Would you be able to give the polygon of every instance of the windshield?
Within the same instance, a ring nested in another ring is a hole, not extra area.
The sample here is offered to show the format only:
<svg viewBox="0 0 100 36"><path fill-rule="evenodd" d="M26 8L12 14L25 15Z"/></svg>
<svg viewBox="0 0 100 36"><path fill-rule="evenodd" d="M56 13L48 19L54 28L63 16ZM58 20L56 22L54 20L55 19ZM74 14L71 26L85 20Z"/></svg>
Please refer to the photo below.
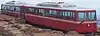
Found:
<svg viewBox="0 0 100 36"><path fill-rule="evenodd" d="M88 13L84 12L79 12L78 15L78 20L82 21L87 20L95 20L96 16L95 17L95 12L86 12Z"/></svg>
<svg viewBox="0 0 100 36"><path fill-rule="evenodd" d="M88 16L89 20L95 20L96 16L95 18L95 12L88 12L88 14L89 18Z"/></svg>
<svg viewBox="0 0 100 36"><path fill-rule="evenodd" d="M86 20L86 12L79 12L78 15L78 19L81 21Z"/></svg>

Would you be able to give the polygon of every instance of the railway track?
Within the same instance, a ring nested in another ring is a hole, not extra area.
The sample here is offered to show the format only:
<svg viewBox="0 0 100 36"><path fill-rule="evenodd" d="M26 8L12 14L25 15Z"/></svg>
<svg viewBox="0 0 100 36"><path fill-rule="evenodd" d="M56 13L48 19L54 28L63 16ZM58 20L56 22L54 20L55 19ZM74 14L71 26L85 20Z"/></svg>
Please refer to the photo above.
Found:
<svg viewBox="0 0 100 36"><path fill-rule="evenodd" d="M1 32L2 31L6 32L6 34L3 33L2 32L3 35L12 36L87 36L89 35L79 34L77 32L73 31L68 32L67 34L62 32L63 31L59 31L48 29L42 29L39 27L35 27L31 25L27 24L21 24L16 21L16 17L8 16L9 15L0 14L0 24L1 22L0 27L1 30L0 31ZM95 36L100 36L99 33L98 34L97 32ZM9 34L7 34L7 33L11 33ZM0 35L2 34L0 33ZM17 22L17 23L16 24L16 22Z"/></svg>

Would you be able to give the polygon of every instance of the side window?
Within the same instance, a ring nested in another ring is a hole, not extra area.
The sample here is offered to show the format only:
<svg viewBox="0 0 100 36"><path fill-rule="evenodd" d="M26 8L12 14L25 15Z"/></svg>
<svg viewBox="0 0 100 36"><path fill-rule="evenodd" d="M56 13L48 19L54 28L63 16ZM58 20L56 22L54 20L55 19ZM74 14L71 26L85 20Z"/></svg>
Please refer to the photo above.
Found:
<svg viewBox="0 0 100 36"><path fill-rule="evenodd" d="M11 6L6 6L6 4L4 10L5 8L6 12L9 11L10 7Z"/></svg>
<svg viewBox="0 0 100 36"><path fill-rule="evenodd" d="M3 5L1 8L5 10L6 10L6 6Z"/></svg>
<svg viewBox="0 0 100 36"><path fill-rule="evenodd" d="M14 9L14 6L10 6L9 9L11 11L15 10Z"/></svg>
<svg viewBox="0 0 100 36"><path fill-rule="evenodd" d="M61 11L59 13L60 16L58 17L62 19L63 17L64 15L65 17L65 12Z"/></svg>
<svg viewBox="0 0 100 36"><path fill-rule="evenodd" d="M39 9L39 11L40 15L44 16L45 14L44 13L44 9Z"/></svg>
<svg viewBox="0 0 100 36"><path fill-rule="evenodd" d="M65 16L68 16L68 12L65 12Z"/></svg>
<svg viewBox="0 0 100 36"><path fill-rule="evenodd" d="M70 15L73 19L74 17L74 12L69 13L72 15Z"/></svg>
<svg viewBox="0 0 100 36"><path fill-rule="evenodd" d="M65 12L61 11L60 14L60 16L65 16Z"/></svg>
<svg viewBox="0 0 100 36"><path fill-rule="evenodd" d="M44 9L39 9L39 12L44 12Z"/></svg>
<svg viewBox="0 0 100 36"><path fill-rule="evenodd" d="M1 5L3 6L1 7L3 12L6 12L7 7L5 5Z"/></svg>
<svg viewBox="0 0 100 36"><path fill-rule="evenodd" d="M71 19L74 19L74 12L65 12L65 16L67 16Z"/></svg>
<svg viewBox="0 0 100 36"><path fill-rule="evenodd" d="M21 12L23 10L22 14L23 12L26 13L30 12L28 7L26 7L20 10Z"/></svg>
<svg viewBox="0 0 100 36"><path fill-rule="evenodd" d="M5 10L9 10L9 6L5 6L4 10L5 8Z"/></svg>
<svg viewBox="0 0 100 36"><path fill-rule="evenodd" d="M89 12L88 15L90 20L94 20L95 18L95 12Z"/></svg>
<svg viewBox="0 0 100 36"><path fill-rule="evenodd" d="M6 7L4 5L0 8L5 9Z"/></svg>
<svg viewBox="0 0 100 36"><path fill-rule="evenodd" d="M10 6L5 6L6 8L4 9L9 10L10 10Z"/></svg>
<svg viewBox="0 0 100 36"><path fill-rule="evenodd" d="M49 14L52 15L56 15L56 12L58 11L54 10L50 10Z"/></svg>
<svg viewBox="0 0 100 36"><path fill-rule="evenodd" d="M45 16L49 16L49 10L47 8L45 11L44 9L44 14Z"/></svg>
<svg viewBox="0 0 100 36"><path fill-rule="evenodd" d="M33 13L34 12L34 8L29 8L29 11Z"/></svg>
<svg viewBox="0 0 100 36"><path fill-rule="evenodd" d="M14 10L16 11L20 11L20 7L15 7Z"/></svg>
<svg viewBox="0 0 100 36"><path fill-rule="evenodd" d="M86 20L86 13L84 12L79 12L78 15L79 20L81 21Z"/></svg>
<svg viewBox="0 0 100 36"><path fill-rule="evenodd" d="M36 8L35 11L36 14L40 13L39 12L39 8Z"/></svg>
<svg viewBox="0 0 100 36"><path fill-rule="evenodd" d="M67 16L70 16L70 12L67 12Z"/></svg>
<svg viewBox="0 0 100 36"><path fill-rule="evenodd" d="M74 12L72 12L60 11L60 18L71 20L75 19L74 18Z"/></svg>

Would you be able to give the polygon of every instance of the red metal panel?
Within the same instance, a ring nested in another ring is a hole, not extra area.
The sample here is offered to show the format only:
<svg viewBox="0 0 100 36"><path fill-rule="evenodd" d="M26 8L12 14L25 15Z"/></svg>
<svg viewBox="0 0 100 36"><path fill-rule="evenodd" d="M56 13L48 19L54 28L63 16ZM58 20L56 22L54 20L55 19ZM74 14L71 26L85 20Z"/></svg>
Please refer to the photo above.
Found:
<svg viewBox="0 0 100 36"><path fill-rule="evenodd" d="M44 25L45 26L54 28L62 30L67 30L69 28L73 28L76 24L71 23L67 22L60 21L48 19L41 18L30 15L27 15L26 19L30 22L34 24L35 22L35 24Z"/></svg>
<svg viewBox="0 0 100 36"><path fill-rule="evenodd" d="M92 24L88 23L89 24L83 24L79 25L76 29L77 32L81 33L92 32L96 32L97 30L97 28L96 23Z"/></svg>
<svg viewBox="0 0 100 36"><path fill-rule="evenodd" d="M7 12L6 14L17 17L19 16L19 12Z"/></svg>
<svg viewBox="0 0 100 36"><path fill-rule="evenodd" d="M54 28L62 30L72 29L80 33L92 32L96 32L96 23L92 24L87 25L89 24L75 24L67 22L54 20L41 18L39 17L34 16L30 15L27 15L26 19L30 22L34 24L37 24L45 26Z"/></svg>

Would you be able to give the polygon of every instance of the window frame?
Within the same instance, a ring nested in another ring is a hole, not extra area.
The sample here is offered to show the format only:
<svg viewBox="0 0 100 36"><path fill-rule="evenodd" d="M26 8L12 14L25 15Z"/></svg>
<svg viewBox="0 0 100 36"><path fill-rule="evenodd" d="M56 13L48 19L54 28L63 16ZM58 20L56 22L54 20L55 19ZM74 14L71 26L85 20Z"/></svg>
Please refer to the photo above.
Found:
<svg viewBox="0 0 100 36"><path fill-rule="evenodd" d="M52 15L56 15L57 14L57 10L49 10L49 14ZM53 12L52 13L52 11L53 11Z"/></svg>
<svg viewBox="0 0 100 36"><path fill-rule="evenodd" d="M29 13L34 13L34 11L35 11L33 7L28 7L29 11Z"/></svg>
<svg viewBox="0 0 100 36"><path fill-rule="evenodd" d="M39 8L35 8L35 14L38 14L39 12Z"/></svg>
<svg viewBox="0 0 100 36"><path fill-rule="evenodd" d="M85 12L78 12L78 18L79 21L83 21L87 20L87 13ZM82 20L80 20L79 16L82 16L80 15L79 14L80 13L84 13L84 19Z"/></svg>
<svg viewBox="0 0 100 36"><path fill-rule="evenodd" d="M20 6L14 6L14 11L19 12L20 12L21 9ZM16 9L16 10L15 11L15 9ZM17 9L18 9L18 10L17 11Z"/></svg>
<svg viewBox="0 0 100 36"><path fill-rule="evenodd" d="M75 20L75 12L69 11L59 11L60 13L59 12L59 17L62 19L73 20Z"/></svg>
<svg viewBox="0 0 100 36"><path fill-rule="evenodd" d="M96 16L96 13L94 12L88 12L88 20L95 20ZM93 16L93 14L94 14L94 15Z"/></svg>

